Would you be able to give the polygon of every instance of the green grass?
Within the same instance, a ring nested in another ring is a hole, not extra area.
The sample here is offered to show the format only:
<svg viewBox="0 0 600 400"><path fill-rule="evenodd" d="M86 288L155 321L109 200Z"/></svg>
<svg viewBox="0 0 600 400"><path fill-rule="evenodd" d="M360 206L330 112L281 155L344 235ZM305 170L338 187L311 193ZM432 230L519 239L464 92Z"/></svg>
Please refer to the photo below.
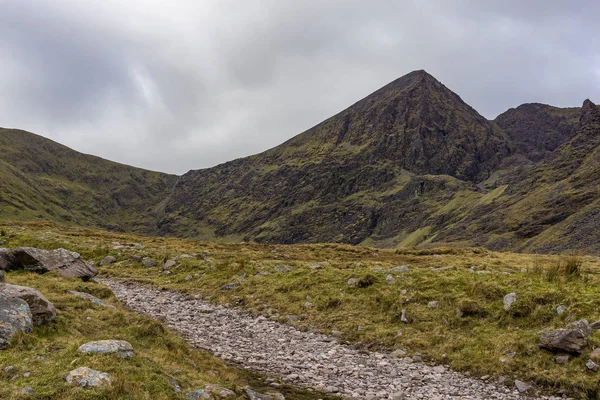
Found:
<svg viewBox="0 0 600 400"><path fill-rule="evenodd" d="M468 371L475 376L492 375L530 381L547 388L577 390L582 397L597 398L600 391L598 375L587 370L585 364L589 352L600 345L600 334L591 335L589 349L565 365L557 365L552 354L537 348L541 330L560 328L575 320L585 318L592 322L600 319L600 267L595 257L542 255L499 253L477 248L468 249L446 248L385 250L336 244L300 245L223 244L151 237L144 237L70 228L47 224L0 225L7 233L5 246L33 245L48 248L65 247L79 252L87 258L98 261L108 253L118 258L117 264L101 268L102 275L120 279L134 279L145 284L202 295L215 302L243 307L251 312L284 322L290 321L301 329L315 329L327 333L334 329L342 332L343 339L373 349L385 350L404 349L411 355L419 351L427 362L448 364L455 370ZM128 259L133 249L112 250L113 243L145 243L146 249L136 253L149 256L160 262L186 253L191 257L178 259L179 267L170 275L163 275L160 267L146 269ZM509 311L503 310L503 295L517 292L517 301ZM406 273L393 273L388 270L397 265L407 265L411 269ZM241 284L234 289L222 293L221 286L235 281ZM275 272L278 265L290 265L292 272ZM566 305L567 311L560 316L555 312L558 305ZM400 321L401 310L406 310L409 324ZM388 274L394 275L397 281L391 285L385 282ZM363 283L350 287L347 282L352 277ZM427 307L430 301L438 301L438 308ZM303 305L309 300L314 306L307 310ZM323 269L309 268L318 262ZM435 271L448 265L455 268Z"/></svg>

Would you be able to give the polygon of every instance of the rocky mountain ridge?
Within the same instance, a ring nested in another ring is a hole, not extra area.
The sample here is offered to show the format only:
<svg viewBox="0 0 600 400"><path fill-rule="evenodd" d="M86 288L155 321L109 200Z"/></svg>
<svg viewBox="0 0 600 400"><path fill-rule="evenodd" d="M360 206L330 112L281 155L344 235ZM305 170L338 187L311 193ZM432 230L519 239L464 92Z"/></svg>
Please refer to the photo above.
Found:
<svg viewBox="0 0 600 400"><path fill-rule="evenodd" d="M4 194L0 200L0 216L7 218L16 215L23 219L40 218L126 231L212 240L293 243L336 242L381 246L478 245L500 250L547 252L577 249L600 252L600 239L592 225L597 219L600 173L597 160L600 131L597 106L587 99L582 108L558 108L541 104L524 104L489 121L426 71L415 71L392 82L343 111L271 150L202 170L193 170L179 177L145 171L85 156L70 157L83 161L75 165L57 166L51 149L41 161L22 162L17 155L30 150L22 145L0 156L0 165L8 179L3 180ZM0 131L0 143L10 149L16 131ZM96 170L95 179L79 179L73 171ZM118 169L117 179L103 175ZM97 195L101 189L110 196ZM89 202L84 194L92 194ZM38 146L36 137L31 146ZM48 202L54 207L44 209Z"/></svg>

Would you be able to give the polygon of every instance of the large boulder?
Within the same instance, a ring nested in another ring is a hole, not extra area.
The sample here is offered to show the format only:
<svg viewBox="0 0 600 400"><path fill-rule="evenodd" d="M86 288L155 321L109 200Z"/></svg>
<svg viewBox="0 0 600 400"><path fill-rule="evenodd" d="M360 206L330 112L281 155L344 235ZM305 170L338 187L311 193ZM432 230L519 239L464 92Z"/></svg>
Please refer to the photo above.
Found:
<svg viewBox="0 0 600 400"><path fill-rule="evenodd" d="M25 301L28 305L35 325L42 325L56 318L56 310L53 304L46 299L38 290L28 287L6 284L0 284L0 294L9 297L17 298Z"/></svg>
<svg viewBox="0 0 600 400"><path fill-rule="evenodd" d="M588 344L586 336L580 329L557 329L559 330L550 331L543 334L539 342L539 347L553 352L560 353L580 354L582 351Z"/></svg>
<svg viewBox="0 0 600 400"><path fill-rule="evenodd" d="M79 386L83 388L94 387L110 387L112 383L112 377L108 374L104 372L98 371L85 367L80 367L76 369L69 372L65 378L68 384Z"/></svg>
<svg viewBox="0 0 600 400"><path fill-rule="evenodd" d="M14 250L13 254L18 265L25 270L43 273L51 271L57 271L61 276L81 278L86 281L92 278L98 274L97 269L90 263L82 259L78 253L73 252L60 248L52 251L28 247L22 247Z"/></svg>
<svg viewBox="0 0 600 400"><path fill-rule="evenodd" d="M0 349L5 349L13 336L20 331L30 334L33 328L33 324L31 312L27 302L18 298L10 297L0 294Z"/></svg>
<svg viewBox="0 0 600 400"><path fill-rule="evenodd" d="M0 248L0 270L8 271L8 270L12 269L16 269L15 261L16 261L14 256L11 250L6 248Z"/></svg>
<svg viewBox="0 0 600 400"><path fill-rule="evenodd" d="M101 340L99 341L89 342L84 344L79 347L77 351L81 353L104 354L117 354L123 358L130 358L134 356L134 350L132 346L129 342L121 340Z"/></svg>

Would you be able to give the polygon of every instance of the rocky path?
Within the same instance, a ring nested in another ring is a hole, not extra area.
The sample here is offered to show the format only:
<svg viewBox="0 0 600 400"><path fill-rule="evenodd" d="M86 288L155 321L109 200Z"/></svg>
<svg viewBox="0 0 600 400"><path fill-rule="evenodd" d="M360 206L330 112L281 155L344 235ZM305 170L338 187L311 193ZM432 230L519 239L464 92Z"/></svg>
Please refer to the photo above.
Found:
<svg viewBox="0 0 600 400"><path fill-rule="evenodd" d="M256 371L279 377L295 385L307 387L353 399L393 399L397 400L428 399L523 399L516 390L483 382L449 370L441 366L431 367L404 359L398 359L382 353L362 351L339 343L332 337L316 333L302 332L291 326L271 321L262 316L256 317L242 311L213 305L196 296L187 296L176 292L162 291L133 283L101 279L96 279L110 287L119 299L133 310L164 320L169 327L179 332L193 346L206 350L226 360Z"/></svg>

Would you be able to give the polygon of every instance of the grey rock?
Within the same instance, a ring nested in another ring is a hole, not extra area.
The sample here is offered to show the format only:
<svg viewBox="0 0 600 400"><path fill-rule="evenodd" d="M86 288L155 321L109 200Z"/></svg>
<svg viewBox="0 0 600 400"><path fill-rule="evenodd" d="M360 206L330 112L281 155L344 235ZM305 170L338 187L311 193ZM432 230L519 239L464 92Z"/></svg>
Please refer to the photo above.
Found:
<svg viewBox="0 0 600 400"><path fill-rule="evenodd" d="M176 265L176 262L173 260L167 260L163 265L162 269L164 270L168 270Z"/></svg>
<svg viewBox="0 0 600 400"><path fill-rule="evenodd" d="M570 356L568 355L559 355L555 357L555 362L559 364L565 364L569 362L570 358Z"/></svg>
<svg viewBox="0 0 600 400"><path fill-rule="evenodd" d="M205 385L205 390L209 393L215 396L220 399L234 399L236 398L236 394L232 390L222 387L218 385L210 384Z"/></svg>
<svg viewBox="0 0 600 400"><path fill-rule="evenodd" d="M78 253L73 252L60 248L52 251L28 247L21 247L12 251L16 261L17 268L40 273L55 271L63 276L68 277L80 278L85 281L89 280L98 274L97 269L88 262L82 259Z"/></svg>
<svg viewBox="0 0 600 400"><path fill-rule="evenodd" d="M528 391L533 388L532 387L531 385L525 382L519 380L515 380L515 386L520 393L523 393Z"/></svg>
<svg viewBox="0 0 600 400"><path fill-rule="evenodd" d="M558 315L562 315L567 309L567 307L563 305L559 305L556 309L556 311Z"/></svg>
<svg viewBox="0 0 600 400"><path fill-rule="evenodd" d="M102 259L99 264L99 266L107 266L116 262L117 260L115 257L108 255Z"/></svg>
<svg viewBox="0 0 600 400"><path fill-rule="evenodd" d="M407 355L407 352L401 349L398 349L389 354L391 355L390 356L397 358L399 358L403 357Z"/></svg>
<svg viewBox="0 0 600 400"><path fill-rule="evenodd" d="M0 272L0 283L4 283L5 281L5 276L3 271L1 269Z"/></svg>
<svg viewBox="0 0 600 400"><path fill-rule="evenodd" d="M41 325L49 322L55 319L56 315L56 310L53 304L46 299L38 290L28 287L6 284L0 285L0 294L9 297L18 298L25 301L29 306L34 325Z"/></svg>
<svg viewBox="0 0 600 400"><path fill-rule="evenodd" d="M309 309L313 307L313 304L310 302L305 302L303 306L305 306L303 307Z"/></svg>
<svg viewBox="0 0 600 400"><path fill-rule="evenodd" d="M209 393L202 389L200 389L187 393L186 398L189 400L202 400L206 399L206 400L210 399L214 399L214 397Z"/></svg>
<svg viewBox="0 0 600 400"><path fill-rule="evenodd" d="M80 367L71 371L66 375L65 379L68 384L84 388L105 387L110 387L112 384L112 377L108 374L104 372L98 371L85 367Z"/></svg>
<svg viewBox="0 0 600 400"><path fill-rule="evenodd" d="M241 285L237 282L233 282L221 286L220 290L223 292L228 291L240 286Z"/></svg>
<svg viewBox="0 0 600 400"><path fill-rule="evenodd" d="M353 286L353 287L357 285L358 281L356 278L351 278L349 279L348 279L347 283L349 286Z"/></svg>
<svg viewBox="0 0 600 400"><path fill-rule="evenodd" d="M391 275L387 275L386 278L386 283L389 285L391 285L395 283L396 281L396 279Z"/></svg>
<svg viewBox="0 0 600 400"><path fill-rule="evenodd" d="M514 293L510 293L504 296L503 302L504 306L504 310L508 311L512 305L512 304L516 302L517 298L517 294L513 292Z"/></svg>
<svg viewBox="0 0 600 400"><path fill-rule="evenodd" d="M444 267L440 267L438 268L432 267L430 267L430 270L434 272L440 272L447 271L455 268L453 267L455 266L448 266Z"/></svg>
<svg viewBox="0 0 600 400"><path fill-rule="evenodd" d="M542 335L538 344L540 348L542 348L554 352L574 354L580 354L582 351L588 344L586 336L578 329L570 330L572 329L559 329L557 330L547 332Z"/></svg>
<svg viewBox="0 0 600 400"><path fill-rule="evenodd" d="M166 379L168 384L172 387L175 392L181 392L182 390L181 386L179 382L173 378L168 376L165 376L165 380Z"/></svg>
<svg viewBox="0 0 600 400"><path fill-rule="evenodd" d="M27 395L31 395L35 393L35 390L30 387L26 386L21 391L22 394Z"/></svg>
<svg viewBox="0 0 600 400"><path fill-rule="evenodd" d="M139 250L143 250L145 249L145 245L137 243L133 244L134 249Z"/></svg>
<svg viewBox="0 0 600 400"><path fill-rule="evenodd" d="M593 361L592 360L588 360L586 363L586 367L590 370L596 372L597 372L599 368L598 364L597 364Z"/></svg>
<svg viewBox="0 0 600 400"><path fill-rule="evenodd" d="M437 309L439 306L438 302L436 301L431 301L428 303L428 307L431 308Z"/></svg>
<svg viewBox="0 0 600 400"><path fill-rule="evenodd" d="M14 371L14 366L8 366L4 368L3 372L6 374L12 374Z"/></svg>
<svg viewBox="0 0 600 400"><path fill-rule="evenodd" d="M595 348L590 354L589 358L594 361L600 361L600 348Z"/></svg>
<svg viewBox="0 0 600 400"><path fill-rule="evenodd" d="M31 312L28 304L23 300L18 298L10 297L0 294L0 350L7 348L10 341L14 335L21 331L22 331L28 334L32 332L33 326L33 321Z"/></svg>
<svg viewBox="0 0 600 400"><path fill-rule="evenodd" d="M323 269L322 265L318 264L313 264L315 265L310 266L310 269L315 270L319 270Z"/></svg>
<svg viewBox="0 0 600 400"><path fill-rule="evenodd" d="M585 336L589 336L593 331L593 329L589 323L586 319L582 319L582 320L575 321L567 325L568 330L569 329L577 329L581 331Z"/></svg>
<svg viewBox="0 0 600 400"><path fill-rule="evenodd" d="M117 354L123 358L132 358L134 355L134 350L132 346L129 342L121 340L101 340L86 343L80 346L77 351L81 353L96 354Z"/></svg>
<svg viewBox="0 0 600 400"><path fill-rule="evenodd" d="M6 248L0 248L0 270L7 271L15 269L18 269L18 264L17 266L16 260L11 250Z"/></svg>
<svg viewBox="0 0 600 400"><path fill-rule="evenodd" d="M141 262L143 267L148 267L146 268L154 267L158 264L157 263L149 257L143 257Z"/></svg>
<svg viewBox="0 0 600 400"><path fill-rule="evenodd" d="M101 306L115 309L115 307L90 294L82 292L75 291L69 290L68 292L93 303Z"/></svg>
<svg viewBox="0 0 600 400"><path fill-rule="evenodd" d="M407 323L409 322L406 316L406 311L404 308L401 312L401 322Z"/></svg>
<svg viewBox="0 0 600 400"><path fill-rule="evenodd" d="M409 267L407 266L398 266L391 268L391 270L389 271L396 272L404 273L409 271Z"/></svg>
<svg viewBox="0 0 600 400"><path fill-rule="evenodd" d="M248 388L245 388L244 390L250 400L285 400L285 399L282 395L278 393L262 394L252 390Z"/></svg>

